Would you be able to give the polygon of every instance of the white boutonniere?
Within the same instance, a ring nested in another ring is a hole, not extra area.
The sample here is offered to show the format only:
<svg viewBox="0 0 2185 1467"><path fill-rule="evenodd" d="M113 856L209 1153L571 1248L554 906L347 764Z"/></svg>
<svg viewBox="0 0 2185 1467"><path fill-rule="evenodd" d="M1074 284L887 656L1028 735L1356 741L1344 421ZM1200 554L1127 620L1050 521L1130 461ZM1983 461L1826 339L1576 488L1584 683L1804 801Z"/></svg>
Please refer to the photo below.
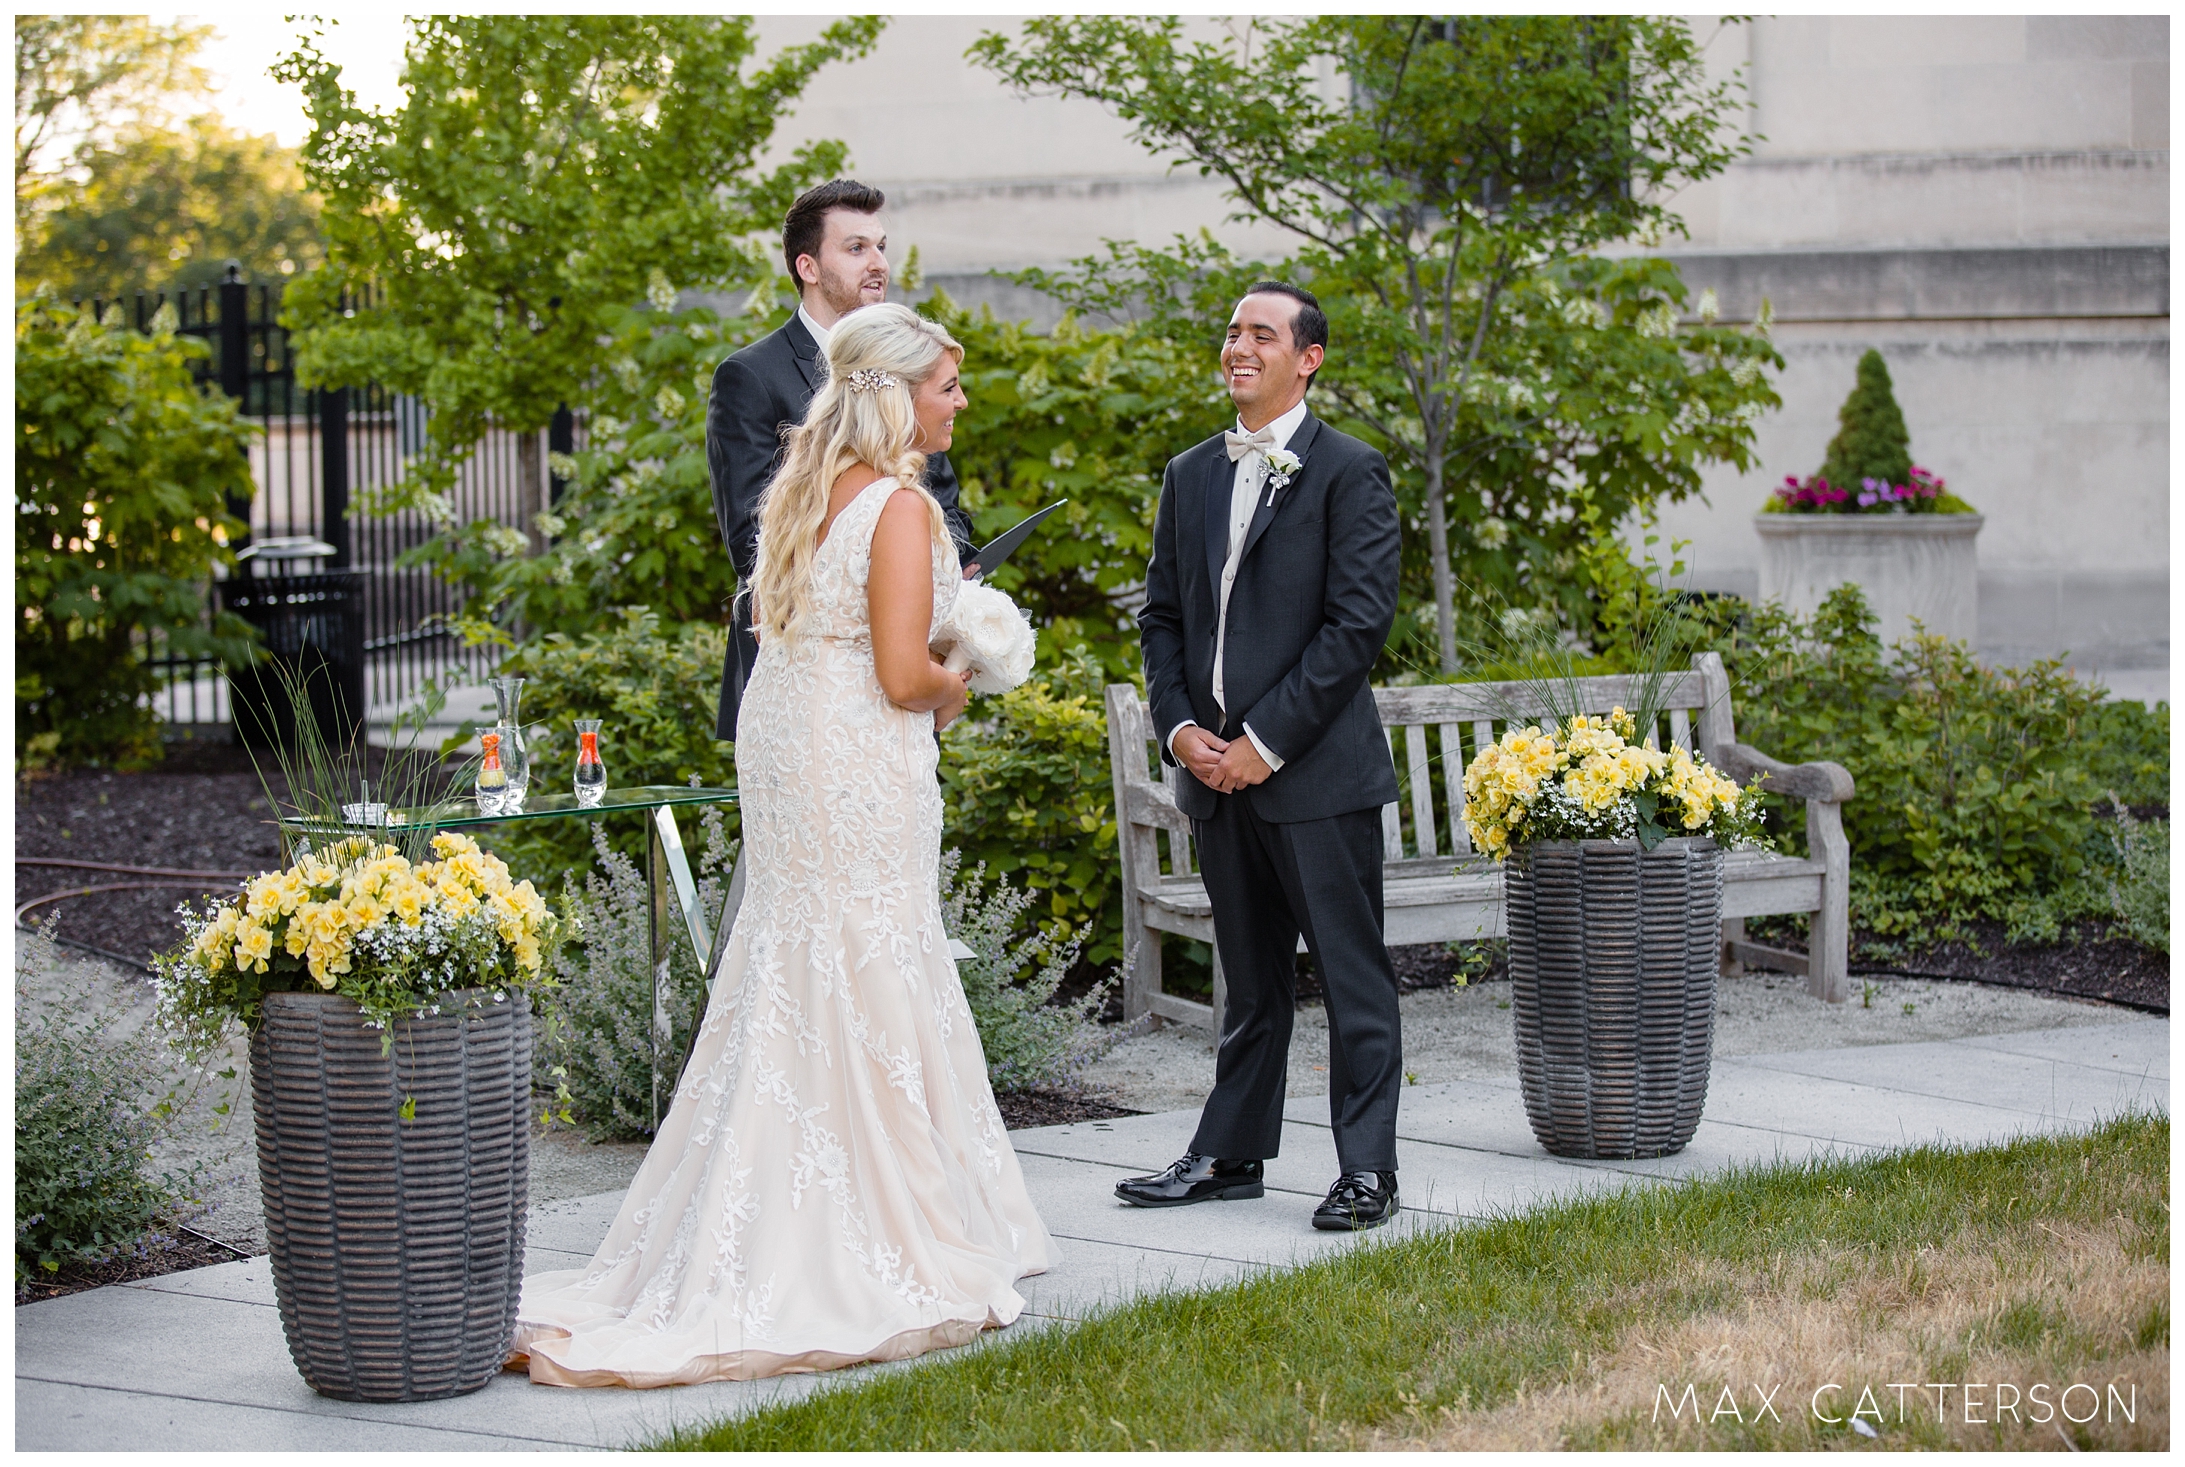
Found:
<svg viewBox="0 0 2185 1467"><path fill-rule="evenodd" d="M1271 507L1276 493L1287 486L1302 469L1302 460L1295 454L1285 449L1277 448L1267 452L1266 456L1269 468L1269 483L1267 505Z"/></svg>

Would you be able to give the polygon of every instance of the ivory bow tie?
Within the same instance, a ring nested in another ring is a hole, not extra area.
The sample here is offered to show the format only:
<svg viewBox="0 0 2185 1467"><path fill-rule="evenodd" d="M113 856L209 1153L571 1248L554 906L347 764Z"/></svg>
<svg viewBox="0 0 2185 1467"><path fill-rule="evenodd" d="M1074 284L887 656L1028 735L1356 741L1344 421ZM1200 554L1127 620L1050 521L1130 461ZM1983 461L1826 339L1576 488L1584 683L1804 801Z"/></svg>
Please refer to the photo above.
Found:
<svg viewBox="0 0 2185 1467"><path fill-rule="evenodd" d="M1234 462L1241 460L1248 454L1255 451L1266 454L1276 446L1275 433L1271 424L1251 434L1240 434L1234 431L1226 431L1224 436L1229 458Z"/></svg>

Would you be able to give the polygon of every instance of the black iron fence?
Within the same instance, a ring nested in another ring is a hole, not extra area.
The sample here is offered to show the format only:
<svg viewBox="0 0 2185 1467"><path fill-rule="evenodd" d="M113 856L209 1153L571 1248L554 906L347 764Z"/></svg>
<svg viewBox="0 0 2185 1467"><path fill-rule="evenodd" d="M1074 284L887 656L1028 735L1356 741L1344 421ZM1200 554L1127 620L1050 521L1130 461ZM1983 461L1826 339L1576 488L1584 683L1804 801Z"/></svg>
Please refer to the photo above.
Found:
<svg viewBox="0 0 2185 1467"><path fill-rule="evenodd" d="M438 528L425 513L364 514L353 509L375 490L398 482L425 444L427 413L422 402L380 388L306 389L298 385L287 332L279 324L280 286L244 283L232 266L226 283L170 293L138 292L129 302L91 302L102 315L122 304L138 329L147 329L162 306L172 306L180 332L203 338L213 349L197 366L203 382L238 400L255 431L250 456L256 492L250 503L230 505L236 517L249 523L251 537L312 536L334 547L326 568L354 570L365 575L367 696L375 722L412 700L426 681L473 680L489 673L498 653L490 647L465 648L449 628L461 594L427 567L400 567L398 557L432 538ZM494 429L461 466L448 501L458 524L488 519L522 533L549 494L548 451L572 452L581 433L565 412L531 450L530 474L526 473L524 434ZM224 679L213 662L169 656L157 645L146 650L163 683L155 707L161 718L175 724L225 724L230 716Z"/></svg>

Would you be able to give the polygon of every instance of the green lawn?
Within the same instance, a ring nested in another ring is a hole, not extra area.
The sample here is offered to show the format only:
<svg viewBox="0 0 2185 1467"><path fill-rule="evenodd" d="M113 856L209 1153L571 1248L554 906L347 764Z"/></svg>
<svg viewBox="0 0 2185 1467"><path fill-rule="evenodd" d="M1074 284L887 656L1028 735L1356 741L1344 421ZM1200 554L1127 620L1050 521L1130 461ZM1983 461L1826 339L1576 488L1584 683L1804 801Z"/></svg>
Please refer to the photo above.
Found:
<svg viewBox="0 0 2185 1467"><path fill-rule="evenodd" d="M1746 1170L1679 1187L1644 1188L1450 1230L1371 1244L1310 1266L1202 1293L1144 1298L1072 1327L988 1341L654 1444L667 1449L1263 1449L1539 1446L2030 1446L2167 1444L2169 1120L2130 1115L2086 1133L1978 1150L1918 1149L1867 1160ZM1807 1400L1826 1381L1848 1386L1833 1415L1852 1410L1861 1385L1903 1380L2114 1384L2131 1389L2136 1420L1968 1425L1892 1396L1878 1441L1814 1419ZM1679 1399L1688 1384L1717 1415L1703 1424L1661 1412L1657 1386ZM1750 1398L1765 1383L1781 1384L1770 1422ZM1741 1409L1719 1413L1724 1386Z"/></svg>

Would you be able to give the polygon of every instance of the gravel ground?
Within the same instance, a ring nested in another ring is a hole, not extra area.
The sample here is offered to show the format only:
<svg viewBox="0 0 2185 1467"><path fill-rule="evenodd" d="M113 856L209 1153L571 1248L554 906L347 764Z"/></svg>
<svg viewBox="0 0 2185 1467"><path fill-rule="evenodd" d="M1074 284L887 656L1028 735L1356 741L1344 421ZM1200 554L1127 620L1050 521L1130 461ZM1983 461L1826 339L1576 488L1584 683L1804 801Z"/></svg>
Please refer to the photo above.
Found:
<svg viewBox="0 0 2185 1467"><path fill-rule="evenodd" d="M1802 978L1756 973L1720 982L1714 1052L1724 1056L1943 1039L2114 1022L2122 1011L2108 1005L1971 983L1888 977L1853 980L1871 986L1840 1007L1807 996ZM1422 1083L1517 1074L1507 981L1407 993L1400 998L1406 1074ZM1197 1030L1169 1027L1126 1041L1090 1069L1085 1084L1118 1105L1149 1113L1198 1107L1213 1084L1213 1040ZM1291 1048L1288 1091L1292 1097L1326 1094L1327 1028L1324 1011L1316 1006L1298 1010Z"/></svg>

